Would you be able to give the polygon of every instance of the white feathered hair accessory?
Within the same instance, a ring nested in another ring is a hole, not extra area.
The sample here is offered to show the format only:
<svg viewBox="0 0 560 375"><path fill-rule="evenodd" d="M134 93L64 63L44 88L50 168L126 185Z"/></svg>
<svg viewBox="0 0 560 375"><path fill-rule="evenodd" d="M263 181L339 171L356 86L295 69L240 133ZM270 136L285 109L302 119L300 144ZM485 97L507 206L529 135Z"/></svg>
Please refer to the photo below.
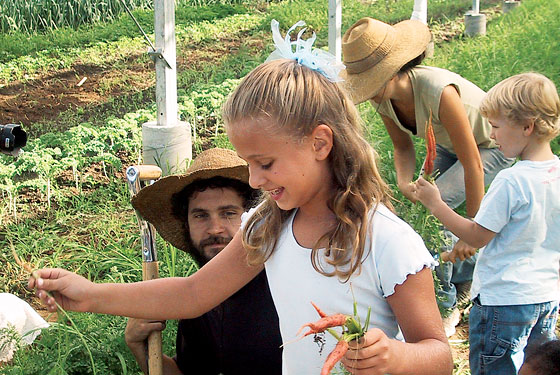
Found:
<svg viewBox="0 0 560 375"><path fill-rule="evenodd" d="M300 20L289 29L285 37L283 39L279 31L279 22L275 20L271 20L271 26L274 42L276 49L269 56L265 62L280 59L290 59L295 60L300 64L305 66L322 74L332 82L339 82L343 80L339 75L342 70L345 69L345 65L341 62L337 60L335 56L324 50L313 48L313 44L317 38L314 32L312 37L306 40L301 38L306 29L300 30L295 41L291 41L290 34L295 28L305 26L305 22Z"/></svg>

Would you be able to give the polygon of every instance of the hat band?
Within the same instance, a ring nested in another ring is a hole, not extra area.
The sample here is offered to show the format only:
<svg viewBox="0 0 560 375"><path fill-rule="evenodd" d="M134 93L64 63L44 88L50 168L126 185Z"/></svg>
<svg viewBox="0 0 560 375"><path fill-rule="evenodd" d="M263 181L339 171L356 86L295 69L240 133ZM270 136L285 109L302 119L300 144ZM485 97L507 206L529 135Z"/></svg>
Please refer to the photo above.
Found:
<svg viewBox="0 0 560 375"><path fill-rule="evenodd" d="M394 44L395 38L394 33L387 33L383 41L379 44L377 48L372 51L368 56L363 59L356 61L351 62L347 61L344 62L346 69L347 73L352 74L358 74L363 72L371 68L381 62L389 53L392 49Z"/></svg>

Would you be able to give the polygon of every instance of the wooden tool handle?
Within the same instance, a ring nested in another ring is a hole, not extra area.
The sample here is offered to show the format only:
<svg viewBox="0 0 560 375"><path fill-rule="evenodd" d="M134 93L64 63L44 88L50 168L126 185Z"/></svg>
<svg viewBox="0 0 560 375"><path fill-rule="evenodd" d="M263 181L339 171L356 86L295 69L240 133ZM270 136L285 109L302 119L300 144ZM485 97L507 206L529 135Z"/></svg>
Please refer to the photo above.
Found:
<svg viewBox="0 0 560 375"><path fill-rule="evenodd" d="M148 337L148 365L149 375L163 375L162 360L162 335L161 331L153 331ZM150 280L159 278L158 262L143 262L143 280Z"/></svg>
<svg viewBox="0 0 560 375"><path fill-rule="evenodd" d="M159 278L158 263L159 262L143 262L143 268L142 270L143 280L150 280Z"/></svg>
<svg viewBox="0 0 560 375"><path fill-rule="evenodd" d="M152 331L148 337L148 370L149 375L163 375L162 354L162 331Z"/></svg>
<svg viewBox="0 0 560 375"><path fill-rule="evenodd" d="M138 169L139 173L139 179L142 180L155 180L161 177L162 173L162 172L161 168L155 165L135 165L134 167Z"/></svg>

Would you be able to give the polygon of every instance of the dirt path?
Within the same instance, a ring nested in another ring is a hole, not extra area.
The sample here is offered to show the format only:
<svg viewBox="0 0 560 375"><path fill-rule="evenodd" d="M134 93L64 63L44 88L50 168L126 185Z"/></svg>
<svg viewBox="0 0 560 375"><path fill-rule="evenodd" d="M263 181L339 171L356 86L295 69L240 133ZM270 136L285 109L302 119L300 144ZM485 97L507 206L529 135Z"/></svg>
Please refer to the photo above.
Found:
<svg viewBox="0 0 560 375"><path fill-rule="evenodd" d="M52 71L45 73L32 80L16 81L0 88L0 124L14 123L26 125L55 121L65 111L79 108L83 108L83 116L87 121L88 115L87 111L104 105L112 98L126 97L141 92L147 92L144 101L152 103L155 99L155 70L153 62L143 56L144 51L137 51L135 55L127 56L125 64L119 64L119 68L115 68L114 64L102 66L98 65L90 65L78 62L69 69ZM249 39L249 35L243 33L213 44L203 43L178 47L177 66L178 72L187 69L202 70L205 65L219 65L225 56L235 54L241 46L249 44L258 50L263 48L262 41Z"/></svg>

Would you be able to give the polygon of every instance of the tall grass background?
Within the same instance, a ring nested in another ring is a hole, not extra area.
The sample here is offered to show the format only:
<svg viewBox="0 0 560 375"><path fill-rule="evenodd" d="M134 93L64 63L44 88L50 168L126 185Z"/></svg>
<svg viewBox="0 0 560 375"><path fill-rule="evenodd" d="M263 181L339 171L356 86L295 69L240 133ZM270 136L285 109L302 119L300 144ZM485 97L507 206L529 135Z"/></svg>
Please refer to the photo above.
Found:
<svg viewBox="0 0 560 375"><path fill-rule="evenodd" d="M83 25L105 21L112 21L118 18L127 8L131 10L140 9L153 9L154 0L3 0L0 4L0 32L29 32L53 30L63 27L68 27L76 29ZM215 4L230 4L241 3L248 0L177 0L178 5L203 6Z"/></svg>

